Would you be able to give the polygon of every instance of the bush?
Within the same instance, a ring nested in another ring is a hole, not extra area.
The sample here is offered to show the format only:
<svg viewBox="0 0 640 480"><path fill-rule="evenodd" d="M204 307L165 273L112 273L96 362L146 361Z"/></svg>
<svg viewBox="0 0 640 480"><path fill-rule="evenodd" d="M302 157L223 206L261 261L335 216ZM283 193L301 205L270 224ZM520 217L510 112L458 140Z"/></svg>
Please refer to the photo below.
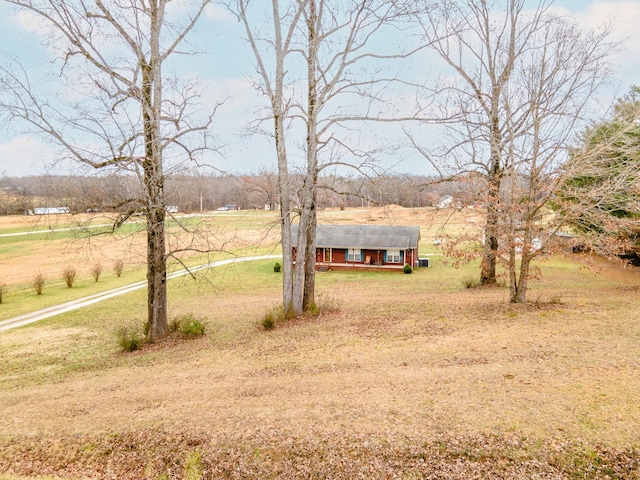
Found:
<svg viewBox="0 0 640 480"><path fill-rule="evenodd" d="M124 267L124 261L120 259L119 259L115 262L114 267L114 271L116 275L118 278L122 275Z"/></svg>
<svg viewBox="0 0 640 480"><path fill-rule="evenodd" d="M97 263L93 265L91 272L93 278L97 283L102 272L102 265L99 263Z"/></svg>
<svg viewBox="0 0 640 480"><path fill-rule="evenodd" d="M3 298L4 290L6 286L5 284L1 283L0 284L0 304L4 303L3 302Z"/></svg>
<svg viewBox="0 0 640 480"><path fill-rule="evenodd" d="M172 319L168 325L169 332L174 333L178 333L184 337L195 337L204 335L205 331L205 327L201 319L196 318L193 314L186 314Z"/></svg>
<svg viewBox="0 0 640 480"><path fill-rule="evenodd" d="M187 337L191 337L200 336L204 335L205 331L204 325L198 320L194 318L182 324L180 328L180 332L182 336Z"/></svg>
<svg viewBox="0 0 640 480"><path fill-rule="evenodd" d="M68 288L72 288L75 281L77 274L77 270L73 267L67 267L63 272L63 278Z"/></svg>
<svg viewBox="0 0 640 480"><path fill-rule="evenodd" d="M35 278L33 283L33 287L37 295L41 295L42 294L45 282L45 278L42 274L38 274Z"/></svg>
<svg viewBox="0 0 640 480"><path fill-rule="evenodd" d="M118 344L123 352L132 352L137 350L141 347L142 343L141 339L139 338L137 334L126 327L121 327L116 333Z"/></svg>
<svg viewBox="0 0 640 480"><path fill-rule="evenodd" d="M271 330L276 327L275 326L276 320L273 313L271 312L267 314L266 314L260 322L260 325L266 330Z"/></svg>
<svg viewBox="0 0 640 480"><path fill-rule="evenodd" d="M403 268L403 272L406 274L411 274L413 271L412 267L407 263L406 263Z"/></svg>
<svg viewBox="0 0 640 480"><path fill-rule="evenodd" d="M273 268L273 269L275 273L279 273L281 271L281 267L280 263L276 262Z"/></svg>

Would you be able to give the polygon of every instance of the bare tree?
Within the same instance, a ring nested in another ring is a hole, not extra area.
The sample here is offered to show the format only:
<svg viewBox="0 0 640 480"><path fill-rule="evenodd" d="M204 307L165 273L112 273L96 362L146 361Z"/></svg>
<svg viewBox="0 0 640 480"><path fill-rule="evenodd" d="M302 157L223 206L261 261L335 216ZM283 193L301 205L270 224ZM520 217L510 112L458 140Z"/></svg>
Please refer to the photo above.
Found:
<svg viewBox="0 0 640 480"><path fill-rule="evenodd" d="M408 54L376 50L373 44L376 37L383 38L385 28L390 25L395 8L391 3L378 0L358 0L338 3L321 0L289 0L282 8L282 1L272 0L271 19L274 33L258 38L259 26L247 18L251 12L249 0L238 0L234 9L244 23L248 39L256 57L259 77L258 88L268 96L272 111L268 116L274 119L274 133L282 185L289 187L288 177L292 167L286 160L287 145L302 147L304 163L300 169L302 185L296 200L299 217L295 272L285 271L285 292L291 287L290 297L293 314L298 315L315 303L315 239L318 178L321 171L331 166L342 165L362 170L375 168L374 150L350 145L352 131L347 125L357 122L385 120L380 113L386 104L382 96L385 87L396 81L397 77L386 78L375 72L374 65L378 61L405 58ZM283 219L283 252L286 256L292 247L290 241L290 217L292 193L281 188L281 204ZM266 57L275 61L272 69L267 68ZM293 282L288 283L288 275L293 275ZM285 267L292 258L284 258ZM293 128L285 131L285 124ZM306 29L300 25L304 19ZM280 16L281 9L287 13ZM286 84L284 75L289 75Z"/></svg>
<svg viewBox="0 0 640 480"><path fill-rule="evenodd" d="M19 118L64 148L67 158L89 167L133 174L138 178L143 189L143 197L117 220L116 227L137 209L143 209L146 217L149 340L156 341L168 335L165 220L165 196L164 189L166 169L179 158L194 162L206 147L206 134L212 116L196 119L191 108L199 94L197 86L181 83L164 70L203 12L208 0L197 0L171 20L167 10L168 0L152 0L145 2L130 0L114 3L54 0L7 0L37 19L50 33L60 67L59 78L64 80L64 95L50 96L50 91L39 92L24 73L4 71L8 87L14 95L5 105L14 118Z"/></svg>
<svg viewBox="0 0 640 480"><path fill-rule="evenodd" d="M509 0L501 5L484 0L445 0L430 8L426 8L417 16L425 38L454 75L445 80L431 93L439 105L440 119L453 141L446 146L443 161L454 173L479 174L486 185L484 200L487 209L480 279L483 284L496 283L496 264L501 255L507 258L512 302L525 302L530 261L540 250L531 245L540 232L543 210L558 185L558 166L583 120L588 103L609 74L607 59L613 47L608 41L608 31L584 33L564 19L554 16L549 10L549 3L541 0L535 10L525 9L525 0ZM516 257L520 257L520 274L516 275Z"/></svg>
<svg viewBox="0 0 640 480"><path fill-rule="evenodd" d="M274 31L261 37L255 32L250 16L249 6L253 6L251 0L238 0L227 5L234 12L244 25L248 40L256 59L256 68L259 79L255 87L261 89L269 101L269 117L273 119L273 137L276 149L278 173L278 189L280 209L281 239L283 254L283 305L286 315L295 315L293 295L293 261L291 227L291 209L290 171L285 131L290 106L285 91L288 86L286 77L288 73L285 67L285 63L293 48L292 42L302 14L302 3L292 2L282 10L279 0L272 0L269 10L260 14L268 17Z"/></svg>

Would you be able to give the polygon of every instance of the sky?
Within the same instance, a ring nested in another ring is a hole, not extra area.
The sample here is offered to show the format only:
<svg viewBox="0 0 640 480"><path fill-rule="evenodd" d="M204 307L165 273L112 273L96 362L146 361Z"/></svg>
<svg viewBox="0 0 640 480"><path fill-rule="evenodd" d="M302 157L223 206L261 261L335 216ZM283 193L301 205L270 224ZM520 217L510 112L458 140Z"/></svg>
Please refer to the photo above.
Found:
<svg viewBox="0 0 640 480"><path fill-rule="evenodd" d="M210 6L190 40L202 53L195 57L186 57L180 67L187 75L196 76L207 90L207 99L212 102L224 100L213 119L212 132L221 149L210 160L220 172L248 173L275 168L275 154L273 146L266 138L248 134L247 125L256 114L256 106L262 101L251 85L250 79L255 73L253 56L243 37L241 26L233 17L219 7ZM609 90L602 94L603 111L606 103L626 93L631 85L640 84L640 8L640 0L558 0L552 5L560 14L573 16L583 28L599 28L605 23L611 23L613 39L621 43L621 50L613 59L615 69ZM32 134L25 133L23 126L15 122L7 122L0 113L0 143L0 176L22 176L65 172L58 167L53 167L56 153L53 147ZM0 2L0 62L16 59L31 73L37 73L39 69L51 66L51 53L36 25L24 15L17 14L6 2ZM399 173L431 174L430 166L417 154L404 150L403 154L395 157L388 166ZM359 141L366 143L366 135L361 135ZM422 66L416 65L414 70L419 71Z"/></svg>

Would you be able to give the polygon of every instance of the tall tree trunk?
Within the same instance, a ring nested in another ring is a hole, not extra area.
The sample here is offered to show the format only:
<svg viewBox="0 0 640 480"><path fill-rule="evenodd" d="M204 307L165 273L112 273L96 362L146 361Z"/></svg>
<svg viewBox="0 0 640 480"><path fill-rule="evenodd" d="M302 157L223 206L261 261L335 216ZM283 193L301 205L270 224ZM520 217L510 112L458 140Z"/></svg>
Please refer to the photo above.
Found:
<svg viewBox="0 0 640 480"><path fill-rule="evenodd" d="M160 340L168 336L167 307L167 291L165 229L165 217L164 206L157 204L147 212L147 271L148 293L148 320L149 326L148 339L153 342ZM161 201L157 196L156 201Z"/></svg>
<svg viewBox="0 0 640 480"><path fill-rule="evenodd" d="M275 137L278 162L278 185L280 204L281 237L283 261L283 309L286 317L294 316L293 299L293 276L294 274L293 265L291 223L291 209L289 188L288 169L286 150L284 142L284 134L283 117L279 113L274 116L276 139ZM274 107L274 112L278 111Z"/></svg>
<svg viewBox="0 0 640 480"><path fill-rule="evenodd" d="M508 268L509 278L510 300L512 303L517 294L518 285L517 272L517 256L516 247L512 239L510 239L509 255Z"/></svg>
<svg viewBox="0 0 640 480"><path fill-rule="evenodd" d="M308 223L305 233L306 237L304 289L302 307L305 312L315 303L315 274L317 213L316 209L318 164L317 113L317 105L318 97L316 75L318 56L317 33L317 19L316 0L308 0L309 12L307 20L308 40L307 66L308 92L307 117L307 137L306 141L307 157L307 168L305 185L303 214L308 215Z"/></svg>
<svg viewBox="0 0 640 480"><path fill-rule="evenodd" d="M293 278L293 296L292 300L293 310L293 315L298 316L302 314L303 310L304 291L305 281L307 246L307 230L309 227L309 215L306 209L306 196L304 193L302 201L303 206L298 227L298 234L296 250L296 266ZM303 192L307 191L306 184L303 188Z"/></svg>
<svg viewBox="0 0 640 480"><path fill-rule="evenodd" d="M511 291L510 300L511 303L527 303L527 290L530 268L530 263L532 259L532 256L523 252L520 269L519 277L514 289Z"/></svg>
<svg viewBox="0 0 640 480"><path fill-rule="evenodd" d="M162 149L160 142L160 123L162 96L160 39L164 2L151 2L150 3L150 49L148 62L141 59L142 82L141 99L145 145L145 157L143 161L147 227L147 263L149 340L155 342L168 336L167 301L165 219L164 180Z"/></svg>
<svg viewBox="0 0 640 480"><path fill-rule="evenodd" d="M286 317L291 317L295 315L294 302L294 278L291 223L291 199L288 170L288 161L285 134L285 123L286 113L283 99L284 91L284 79L285 75L284 62L288 47L283 42L278 1L274 0L272 4L272 13L274 30L275 56L275 70L274 87L270 97L274 118L274 126L278 171L278 191L280 206L281 237L283 261L283 309ZM244 10L244 4L242 4L242 17L248 34L250 34L251 44L262 68L261 72L268 85L268 77L250 30ZM299 250L296 255L300 256Z"/></svg>
<svg viewBox="0 0 640 480"><path fill-rule="evenodd" d="M497 282L496 276L497 254L498 252L499 216L500 188L501 176L493 172L489 179L486 220L484 249L480 268L481 272L480 283L484 285L491 285ZM493 166L496 172L499 170L499 166Z"/></svg>
<svg viewBox="0 0 640 480"><path fill-rule="evenodd" d="M503 169L502 154L502 136L500 128L500 120L498 114L499 109L500 93L502 86L499 81L494 81L490 105L490 148L491 162L487 180L488 185L486 226L485 231L485 242L483 256L481 264L481 274L480 283L484 285L496 284L496 268L499 243L498 244L501 193L501 185Z"/></svg>
<svg viewBox="0 0 640 480"><path fill-rule="evenodd" d="M307 311L311 309L315 303L315 284L316 262L316 241L317 219L317 214L314 195L313 204L310 213L310 219L309 226L307 230L307 243L305 269L305 279L303 301L303 311Z"/></svg>

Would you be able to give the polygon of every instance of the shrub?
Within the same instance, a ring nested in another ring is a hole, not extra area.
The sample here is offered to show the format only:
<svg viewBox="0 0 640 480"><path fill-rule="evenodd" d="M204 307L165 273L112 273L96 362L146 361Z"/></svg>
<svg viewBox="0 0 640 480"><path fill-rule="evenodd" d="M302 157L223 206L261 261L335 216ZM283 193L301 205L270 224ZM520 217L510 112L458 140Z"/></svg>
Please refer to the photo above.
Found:
<svg viewBox="0 0 640 480"><path fill-rule="evenodd" d="M68 288L72 288L76 278L77 274L76 268L68 266L63 272L63 278Z"/></svg>
<svg viewBox="0 0 640 480"><path fill-rule="evenodd" d="M170 333L178 333L184 337L195 337L204 335L205 331L205 327L201 319L196 318L193 314L187 314L173 318L169 323L168 328Z"/></svg>
<svg viewBox="0 0 640 480"><path fill-rule="evenodd" d="M124 267L124 261L120 259L119 259L115 262L114 267L114 271L116 275L118 278L122 275Z"/></svg>
<svg viewBox="0 0 640 480"><path fill-rule="evenodd" d="M92 277L94 278L95 282L98 282L100 276L102 272L102 265L99 263L95 263L97 264L94 264L91 270Z"/></svg>
<svg viewBox="0 0 640 480"><path fill-rule="evenodd" d="M280 263L276 262L274 265L273 269L275 273L279 273L281 271L281 267Z"/></svg>
<svg viewBox="0 0 640 480"><path fill-rule="evenodd" d="M151 329L151 324L147 319L143 325L143 334L146 338L148 336Z"/></svg>
<svg viewBox="0 0 640 480"><path fill-rule="evenodd" d="M142 342L136 333L132 331L126 327L122 327L117 330L116 335L117 336L118 344L123 352L132 352L137 350L142 346Z"/></svg>
<svg viewBox="0 0 640 480"><path fill-rule="evenodd" d="M4 303L3 302L3 298L4 290L6 286L5 284L1 283L0 284L0 304Z"/></svg>
<svg viewBox="0 0 640 480"><path fill-rule="evenodd" d="M276 318L275 320L274 314L271 312L264 316L260 322L260 325L266 330L270 330L274 328L275 328Z"/></svg>
<svg viewBox="0 0 640 480"><path fill-rule="evenodd" d="M37 295L41 295L42 294L45 282L45 278L42 274L38 274L35 278L33 283L33 287Z"/></svg>
<svg viewBox="0 0 640 480"><path fill-rule="evenodd" d="M182 323L180 328L180 332L182 336L189 337L202 336L205 332L205 328L203 324L197 319L193 318L186 322Z"/></svg>
<svg viewBox="0 0 640 480"><path fill-rule="evenodd" d="M406 263L403 268L403 272L406 274L411 274L413 271L412 267L407 263Z"/></svg>

